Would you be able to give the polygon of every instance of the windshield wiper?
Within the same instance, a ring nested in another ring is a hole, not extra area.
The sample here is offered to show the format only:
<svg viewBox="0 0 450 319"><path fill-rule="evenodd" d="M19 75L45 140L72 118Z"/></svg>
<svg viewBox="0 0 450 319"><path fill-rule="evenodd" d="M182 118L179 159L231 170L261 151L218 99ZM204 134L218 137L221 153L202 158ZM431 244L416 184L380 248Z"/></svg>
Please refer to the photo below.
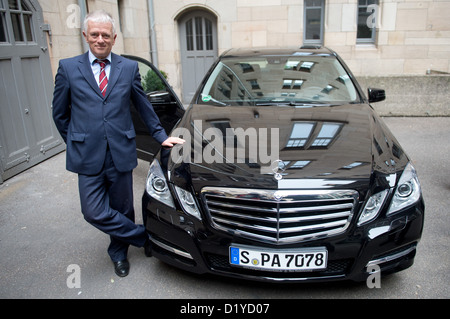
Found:
<svg viewBox="0 0 450 319"><path fill-rule="evenodd" d="M227 104L221 101L217 100L212 97L211 97L210 101L211 101L220 105L224 106L228 106L231 104Z"/></svg>
<svg viewBox="0 0 450 319"><path fill-rule="evenodd" d="M285 106L304 107L311 107L320 105L321 106L331 106L332 104L328 102L312 101L270 101L266 102L263 102L254 104L257 106Z"/></svg>

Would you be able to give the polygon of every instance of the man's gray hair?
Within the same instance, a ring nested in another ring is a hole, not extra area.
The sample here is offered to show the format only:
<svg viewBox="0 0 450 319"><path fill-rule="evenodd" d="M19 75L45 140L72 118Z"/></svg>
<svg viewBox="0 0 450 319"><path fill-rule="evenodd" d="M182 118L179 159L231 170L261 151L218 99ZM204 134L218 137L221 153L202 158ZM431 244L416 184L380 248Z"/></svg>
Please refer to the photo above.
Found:
<svg viewBox="0 0 450 319"><path fill-rule="evenodd" d="M116 33L115 21L110 14L103 10L97 10L88 14L87 14L84 20L83 27L83 31L87 33L88 22L90 21L100 23L110 23L112 24L113 34L117 34Z"/></svg>

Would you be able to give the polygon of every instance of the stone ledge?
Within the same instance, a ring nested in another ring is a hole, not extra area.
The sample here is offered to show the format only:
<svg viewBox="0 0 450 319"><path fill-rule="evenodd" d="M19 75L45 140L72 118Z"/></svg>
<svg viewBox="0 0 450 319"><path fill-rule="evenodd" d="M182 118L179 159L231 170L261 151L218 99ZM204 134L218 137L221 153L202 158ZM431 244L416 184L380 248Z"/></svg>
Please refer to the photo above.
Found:
<svg viewBox="0 0 450 319"><path fill-rule="evenodd" d="M374 103L372 105L379 115L384 116L450 116L450 75L446 74L429 74L431 75L414 76L356 77L363 90L367 96L367 87L384 89L386 92L386 100L381 102Z"/></svg>

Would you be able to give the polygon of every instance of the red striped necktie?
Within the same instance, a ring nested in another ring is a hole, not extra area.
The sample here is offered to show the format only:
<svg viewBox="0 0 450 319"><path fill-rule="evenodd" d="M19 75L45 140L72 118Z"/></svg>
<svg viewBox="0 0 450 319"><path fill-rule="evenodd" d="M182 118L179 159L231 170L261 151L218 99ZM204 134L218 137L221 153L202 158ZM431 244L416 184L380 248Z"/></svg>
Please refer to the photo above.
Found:
<svg viewBox="0 0 450 319"><path fill-rule="evenodd" d="M101 93L105 97L108 84L108 80L106 74L105 68L106 66L107 60L98 60L98 58L95 62L99 63L100 67L99 85Z"/></svg>

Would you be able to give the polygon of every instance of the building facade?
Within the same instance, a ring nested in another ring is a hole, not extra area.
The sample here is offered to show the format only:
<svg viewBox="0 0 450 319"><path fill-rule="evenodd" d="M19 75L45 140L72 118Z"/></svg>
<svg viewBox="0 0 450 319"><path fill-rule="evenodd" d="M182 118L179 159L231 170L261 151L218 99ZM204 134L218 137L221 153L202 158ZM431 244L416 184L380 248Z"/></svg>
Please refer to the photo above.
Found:
<svg viewBox="0 0 450 319"><path fill-rule="evenodd" d="M136 55L152 60L169 75L170 82L185 101L214 58L231 47L268 47L314 45L324 45L330 47L342 56L356 76L391 76L424 75L428 73L450 73L450 1L446 0L214 0L205 1L185 0L91 0L84 1L68 0L40 0L45 18L51 26L54 45L51 49L53 71L59 59L84 51L79 26L79 15L87 11L102 8L110 12L120 23L119 37L115 48L116 52ZM183 88L193 83L192 87Z"/></svg>
<svg viewBox="0 0 450 319"><path fill-rule="evenodd" d="M450 116L450 25L450 0L7 0L0 0L0 97L0 182L64 149L64 145L55 128L51 116L51 103L54 78L59 60L86 52L88 48L81 31L81 23L86 13L98 9L105 9L116 19L118 35L114 51L119 54L135 55L151 61L168 75L169 82L185 104L189 103L198 85L215 59L229 48L243 47L247 48L322 45L329 47L341 55L364 87L378 87L386 89L387 100L376 104L377 111L383 115Z"/></svg>

